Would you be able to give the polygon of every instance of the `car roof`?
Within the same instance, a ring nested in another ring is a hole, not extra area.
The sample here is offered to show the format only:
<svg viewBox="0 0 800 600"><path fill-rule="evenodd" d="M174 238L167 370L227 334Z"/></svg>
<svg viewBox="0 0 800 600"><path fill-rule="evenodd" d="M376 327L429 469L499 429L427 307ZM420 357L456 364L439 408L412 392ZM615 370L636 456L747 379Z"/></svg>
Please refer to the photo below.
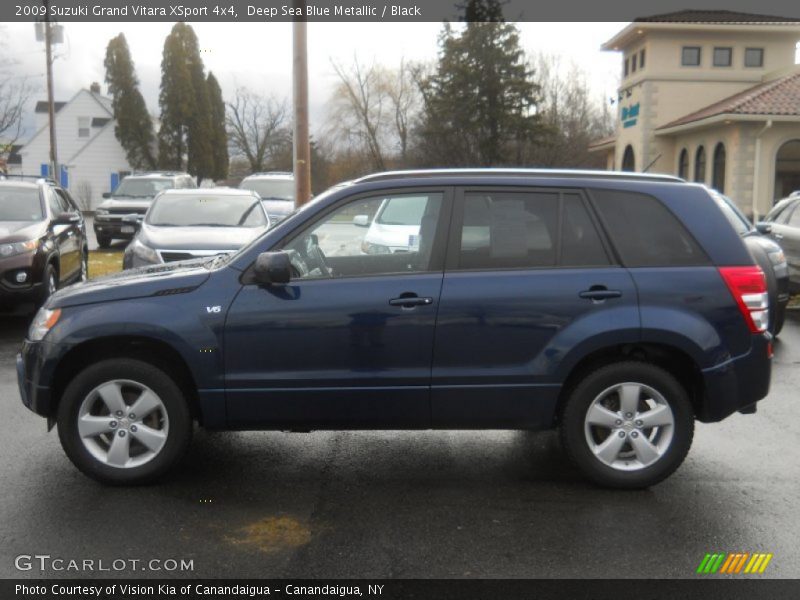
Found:
<svg viewBox="0 0 800 600"><path fill-rule="evenodd" d="M271 172L264 172L254 173L245 177L243 180L256 179L293 179L294 177L293 173L289 172L277 171L273 171Z"/></svg>
<svg viewBox="0 0 800 600"><path fill-rule="evenodd" d="M0 187L9 187L22 188L37 189L46 182L43 181L41 182L35 182L16 180L12 180L0 179Z"/></svg>
<svg viewBox="0 0 800 600"><path fill-rule="evenodd" d="M139 179L156 178L160 179L180 177L190 177L187 173L182 172L162 171L153 171L155 172L137 173L133 173L124 177L123 179Z"/></svg>
<svg viewBox="0 0 800 600"><path fill-rule="evenodd" d="M175 196L179 195L202 196L248 196L259 197L254 191L244 189L228 187L215 187L213 188L193 188L169 189L161 191L159 195Z"/></svg>

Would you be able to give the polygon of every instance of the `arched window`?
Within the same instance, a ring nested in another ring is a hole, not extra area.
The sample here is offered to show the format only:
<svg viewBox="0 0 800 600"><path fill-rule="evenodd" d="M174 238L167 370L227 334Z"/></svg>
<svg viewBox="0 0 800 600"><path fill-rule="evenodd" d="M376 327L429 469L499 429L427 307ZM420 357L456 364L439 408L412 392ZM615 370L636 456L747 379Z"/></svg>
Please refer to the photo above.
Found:
<svg viewBox="0 0 800 600"><path fill-rule="evenodd" d="M632 146L628 145L624 150L621 168L622 171L627 171L631 172L635 171L635 161L634 152Z"/></svg>
<svg viewBox="0 0 800 600"><path fill-rule="evenodd" d="M679 156L678 173L679 178L687 179L689 174L689 157L688 152L686 148L683 148Z"/></svg>
<svg viewBox="0 0 800 600"><path fill-rule="evenodd" d="M697 149L695 159L695 164L694 181L696 182L705 183L706 165L706 156L704 146L700 145Z"/></svg>
<svg viewBox="0 0 800 600"><path fill-rule="evenodd" d="M795 192L800 190L800 138L788 141L781 145L776 155L776 164L774 198L776 201L786 197Z"/></svg>
<svg viewBox="0 0 800 600"><path fill-rule="evenodd" d="M726 152L724 144L720 142L716 146L714 151L713 160L712 187L722 194L725 194L725 181L726 159Z"/></svg>

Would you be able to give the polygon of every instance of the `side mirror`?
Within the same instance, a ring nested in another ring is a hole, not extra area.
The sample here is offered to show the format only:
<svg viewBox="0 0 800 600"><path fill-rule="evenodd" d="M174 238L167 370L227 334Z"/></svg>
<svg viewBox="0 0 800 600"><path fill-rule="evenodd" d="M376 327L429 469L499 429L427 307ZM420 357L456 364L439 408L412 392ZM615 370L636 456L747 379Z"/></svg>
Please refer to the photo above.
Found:
<svg viewBox="0 0 800 600"><path fill-rule="evenodd" d="M255 262L254 269L254 273L255 279L258 283L266 285L280 285L289 283L291 276L291 265L289 254L285 252L266 252L258 255Z"/></svg>
<svg viewBox="0 0 800 600"><path fill-rule="evenodd" d="M758 232L764 235L769 235L772 231L772 224L768 222L762 222L755 223L755 227Z"/></svg>
<svg viewBox="0 0 800 600"><path fill-rule="evenodd" d="M81 219L81 215L76 212L64 212L57 216L54 220L55 224L64 225L70 225L80 223Z"/></svg>
<svg viewBox="0 0 800 600"><path fill-rule="evenodd" d="M353 217L353 225L361 227L369 227L369 219L368 215L357 215Z"/></svg>
<svg viewBox="0 0 800 600"><path fill-rule="evenodd" d="M111 192L106 192L102 194L102 196L104 199L108 199L111 198Z"/></svg>

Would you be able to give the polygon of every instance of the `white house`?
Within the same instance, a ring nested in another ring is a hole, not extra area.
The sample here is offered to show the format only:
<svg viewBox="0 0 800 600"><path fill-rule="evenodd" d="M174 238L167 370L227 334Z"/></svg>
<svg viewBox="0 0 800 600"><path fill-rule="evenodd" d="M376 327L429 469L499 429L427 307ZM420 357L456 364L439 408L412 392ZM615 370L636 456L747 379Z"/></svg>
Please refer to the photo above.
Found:
<svg viewBox="0 0 800 600"><path fill-rule="evenodd" d="M67 102L55 102L56 114L55 118L58 162L62 166L60 179L85 210L93 210L102 200L103 193L111 191L122 177L132 171L123 148L115 137L115 125L111 99L93 90L82 89ZM37 130L19 151L21 162L20 173L36 175L48 173L49 155L49 132L46 102L38 102L35 109Z"/></svg>

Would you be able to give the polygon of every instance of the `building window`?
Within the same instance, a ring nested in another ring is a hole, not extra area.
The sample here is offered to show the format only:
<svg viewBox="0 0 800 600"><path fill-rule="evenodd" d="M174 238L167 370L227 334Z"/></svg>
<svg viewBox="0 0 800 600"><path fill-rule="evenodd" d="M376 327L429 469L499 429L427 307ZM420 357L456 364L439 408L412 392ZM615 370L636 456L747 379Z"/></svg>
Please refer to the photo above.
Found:
<svg viewBox="0 0 800 600"><path fill-rule="evenodd" d="M78 117L78 138L86 138L90 137L91 118L87 117Z"/></svg>
<svg viewBox="0 0 800 600"><path fill-rule="evenodd" d="M645 66L645 49L642 49L639 54L639 66L642 70Z"/></svg>
<svg viewBox="0 0 800 600"><path fill-rule="evenodd" d="M624 62L624 77L627 77L629 73L629 59L626 58Z"/></svg>
<svg viewBox="0 0 800 600"><path fill-rule="evenodd" d="M763 48L746 48L745 53L744 61L745 67L763 67L764 61L764 52Z"/></svg>
<svg viewBox="0 0 800 600"><path fill-rule="evenodd" d="M723 143L719 142L716 146L714 151L713 162L712 187L722 194L725 194L725 181L726 159L726 151Z"/></svg>
<svg viewBox="0 0 800 600"><path fill-rule="evenodd" d="M716 67L730 67L732 64L732 48L728 47L715 47L713 54L713 65Z"/></svg>
<svg viewBox="0 0 800 600"><path fill-rule="evenodd" d="M623 155L621 170L631 172L635 171L635 158L633 149L631 145L627 145L625 149Z"/></svg>
<svg viewBox="0 0 800 600"><path fill-rule="evenodd" d="M635 73L637 69L637 54L633 54L631 57L631 70L634 74Z"/></svg>
<svg viewBox="0 0 800 600"><path fill-rule="evenodd" d="M684 66L699 66L701 61L701 48L694 46L687 46L682 48L681 63Z"/></svg>
<svg viewBox="0 0 800 600"><path fill-rule="evenodd" d="M683 179L688 179L689 163L689 157L688 152L685 147L681 152L679 157L678 172L678 176Z"/></svg>
<svg viewBox="0 0 800 600"><path fill-rule="evenodd" d="M694 182L705 183L706 163L706 156L705 151L703 146L701 146L696 151L695 161L695 165Z"/></svg>

